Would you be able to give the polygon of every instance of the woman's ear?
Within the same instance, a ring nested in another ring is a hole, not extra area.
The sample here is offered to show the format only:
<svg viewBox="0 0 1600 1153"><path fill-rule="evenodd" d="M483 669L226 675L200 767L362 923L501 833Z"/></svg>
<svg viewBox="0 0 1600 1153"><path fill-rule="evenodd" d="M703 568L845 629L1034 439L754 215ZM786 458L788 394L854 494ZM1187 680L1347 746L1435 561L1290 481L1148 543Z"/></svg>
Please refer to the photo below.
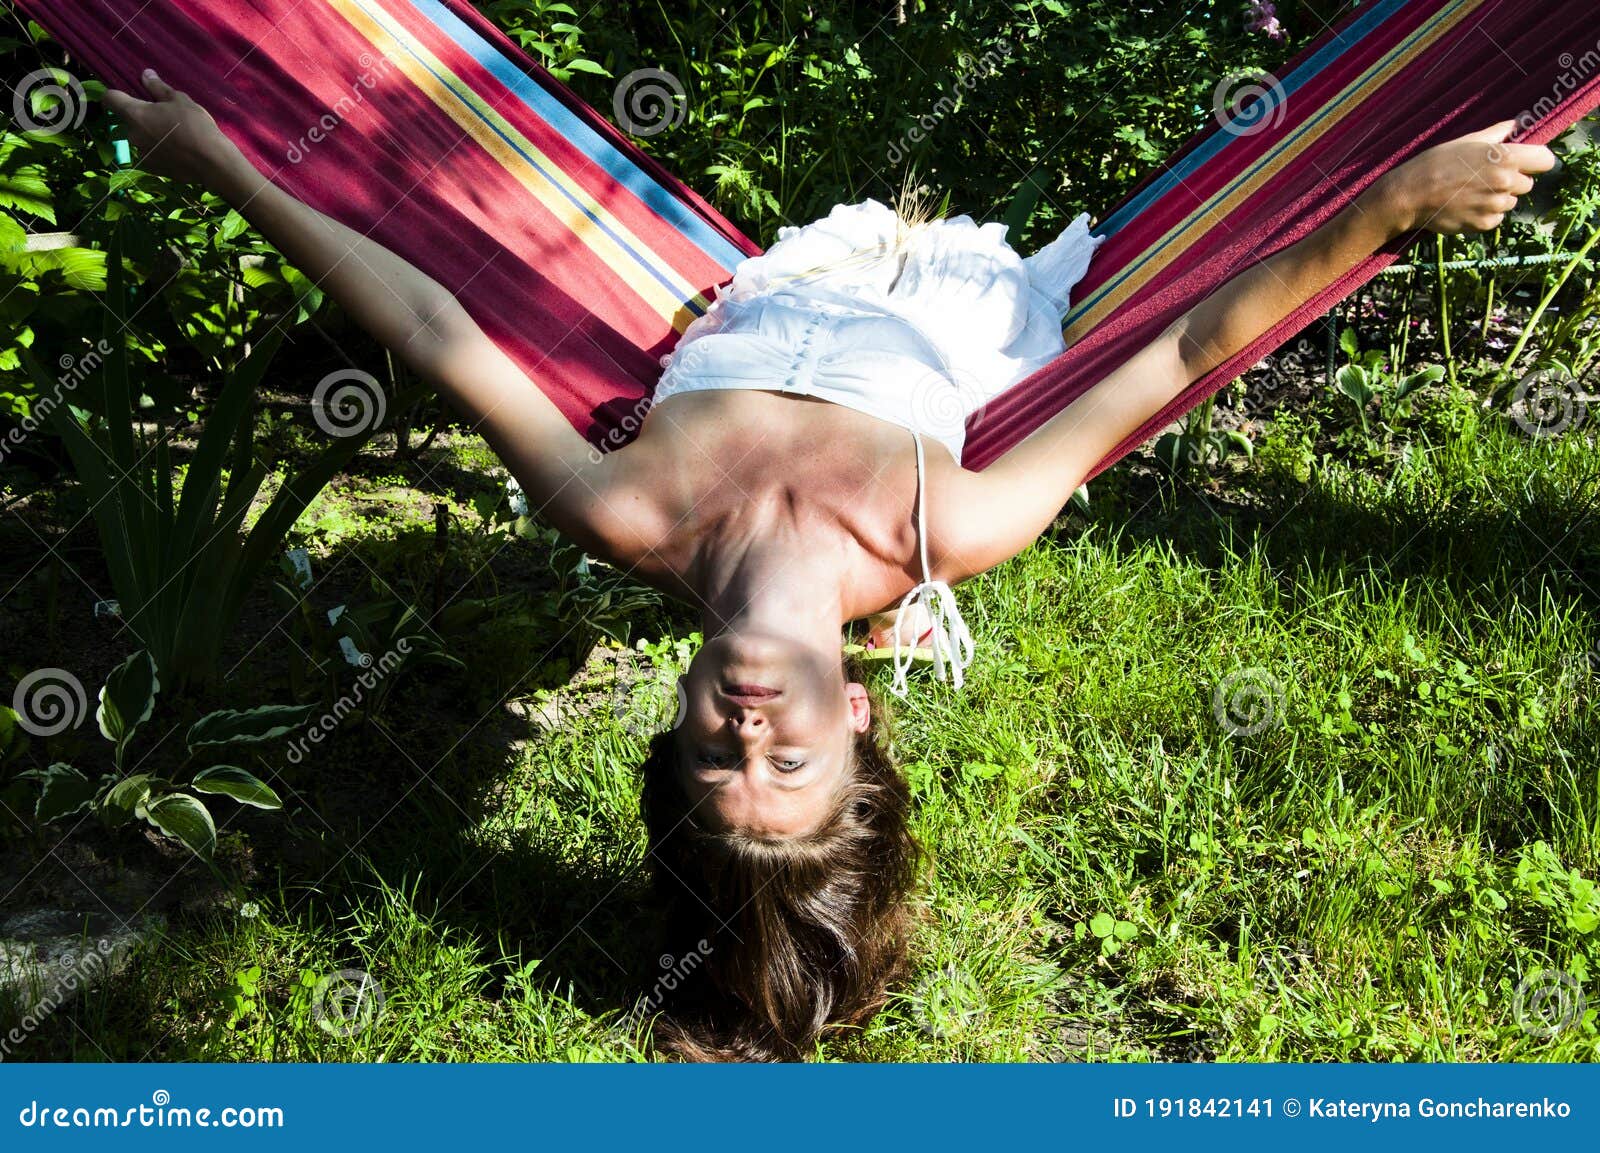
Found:
<svg viewBox="0 0 1600 1153"><path fill-rule="evenodd" d="M850 716L850 727L854 732L861 733L868 731L872 721L870 697L864 685L856 682L846 682L845 690Z"/></svg>

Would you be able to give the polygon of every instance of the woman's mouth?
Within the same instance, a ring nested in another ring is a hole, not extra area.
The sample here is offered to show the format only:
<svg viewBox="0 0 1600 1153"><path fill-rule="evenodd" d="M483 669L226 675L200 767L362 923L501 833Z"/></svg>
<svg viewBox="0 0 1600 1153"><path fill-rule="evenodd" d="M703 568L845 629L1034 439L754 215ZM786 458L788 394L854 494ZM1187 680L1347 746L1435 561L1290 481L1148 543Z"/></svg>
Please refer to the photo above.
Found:
<svg viewBox="0 0 1600 1153"><path fill-rule="evenodd" d="M721 687L723 695L736 703L749 707L765 704L781 695L779 690L765 686L753 684L729 684Z"/></svg>

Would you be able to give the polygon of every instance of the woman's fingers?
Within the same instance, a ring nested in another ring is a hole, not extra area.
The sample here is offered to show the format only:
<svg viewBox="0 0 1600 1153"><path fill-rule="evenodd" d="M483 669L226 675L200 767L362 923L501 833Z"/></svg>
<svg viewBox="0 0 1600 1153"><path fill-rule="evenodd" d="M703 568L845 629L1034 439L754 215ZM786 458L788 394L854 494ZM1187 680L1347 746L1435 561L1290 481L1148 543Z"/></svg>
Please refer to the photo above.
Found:
<svg viewBox="0 0 1600 1153"><path fill-rule="evenodd" d="M142 75L142 81L147 91L157 100L168 100L173 98L176 94L175 90L160 78L154 69L145 69Z"/></svg>
<svg viewBox="0 0 1600 1153"><path fill-rule="evenodd" d="M1479 131L1460 138L1463 142L1470 142L1494 144L1502 144L1509 140L1517 126L1517 121L1513 119L1501 122Z"/></svg>
<svg viewBox="0 0 1600 1153"><path fill-rule="evenodd" d="M1504 153L1507 161L1520 172L1526 174L1535 174L1547 172L1556 166L1556 156L1550 148L1541 145L1507 144L1498 145Z"/></svg>
<svg viewBox="0 0 1600 1153"><path fill-rule="evenodd" d="M103 100L109 110L119 117L125 117L131 109L133 98L117 89L107 89Z"/></svg>

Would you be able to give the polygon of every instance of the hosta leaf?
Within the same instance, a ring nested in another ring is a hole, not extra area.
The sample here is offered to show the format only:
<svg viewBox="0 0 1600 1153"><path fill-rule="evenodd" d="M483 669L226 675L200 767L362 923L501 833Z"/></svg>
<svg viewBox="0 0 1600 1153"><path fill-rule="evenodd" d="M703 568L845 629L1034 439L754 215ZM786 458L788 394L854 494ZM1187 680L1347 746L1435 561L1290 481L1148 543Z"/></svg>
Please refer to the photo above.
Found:
<svg viewBox="0 0 1600 1153"><path fill-rule="evenodd" d="M139 650L109 674L100 694L96 717L101 733L116 746L119 756L139 726L151 716L160 685L154 661L147 651Z"/></svg>
<svg viewBox="0 0 1600 1153"><path fill-rule="evenodd" d="M25 737L19 724L16 712L8 706L0 705L0 763L21 750L25 741Z"/></svg>
<svg viewBox="0 0 1600 1153"><path fill-rule="evenodd" d="M146 820L165 834L182 842L204 860L210 861L214 854L216 843L216 830L211 815L203 803L183 793L173 793L162 796L147 806L143 814Z"/></svg>
<svg viewBox="0 0 1600 1153"><path fill-rule="evenodd" d="M1183 464L1185 448L1183 436L1176 433L1166 433L1159 438L1152 449L1157 462L1171 472L1179 472Z"/></svg>
<svg viewBox="0 0 1600 1153"><path fill-rule="evenodd" d="M77 814L92 801L98 786L77 769L64 763L54 763L43 771L26 775L41 781L41 793L35 808L35 817L42 824Z"/></svg>
<svg viewBox="0 0 1600 1153"><path fill-rule="evenodd" d="M269 705L242 711L226 710L212 713L200 719L190 729L186 738L190 751L223 746L259 743L280 738L304 725L314 711L312 706Z"/></svg>
<svg viewBox="0 0 1600 1153"><path fill-rule="evenodd" d="M118 782L107 791L102 801L103 805L114 819L125 819L133 814L146 803L155 787L167 783L158 780L149 774L135 774Z"/></svg>
<svg viewBox="0 0 1600 1153"><path fill-rule="evenodd" d="M1371 400L1373 395L1366 371L1357 366L1349 365L1339 370L1336 377L1336 385L1342 393L1358 404L1363 406Z"/></svg>
<svg viewBox="0 0 1600 1153"><path fill-rule="evenodd" d="M197 792L227 796L240 803L267 810L275 810L283 808L281 800L272 788L244 769L225 765L206 769L194 776L191 786Z"/></svg>

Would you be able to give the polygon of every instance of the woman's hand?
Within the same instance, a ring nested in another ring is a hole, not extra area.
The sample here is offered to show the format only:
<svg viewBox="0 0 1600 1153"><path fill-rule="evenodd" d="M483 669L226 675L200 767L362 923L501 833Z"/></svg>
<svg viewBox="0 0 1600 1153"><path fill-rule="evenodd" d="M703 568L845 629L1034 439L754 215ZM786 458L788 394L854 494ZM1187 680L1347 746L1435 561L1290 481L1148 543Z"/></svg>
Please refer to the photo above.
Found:
<svg viewBox="0 0 1600 1153"><path fill-rule="evenodd" d="M140 150L140 168L184 182L213 187L216 177L239 155L236 146L221 132L211 115L189 96L170 87L150 68L141 76L150 100L141 100L120 91L108 91L105 98L108 108L122 120L132 143Z"/></svg>
<svg viewBox="0 0 1600 1153"><path fill-rule="evenodd" d="M1533 189L1535 174L1546 172L1556 165L1554 153L1547 147L1508 142L1516 123L1511 120L1477 133L1431 148L1383 177L1369 192L1370 200L1389 219L1396 235L1421 229L1443 234L1494 231L1517 205L1517 199Z"/></svg>

